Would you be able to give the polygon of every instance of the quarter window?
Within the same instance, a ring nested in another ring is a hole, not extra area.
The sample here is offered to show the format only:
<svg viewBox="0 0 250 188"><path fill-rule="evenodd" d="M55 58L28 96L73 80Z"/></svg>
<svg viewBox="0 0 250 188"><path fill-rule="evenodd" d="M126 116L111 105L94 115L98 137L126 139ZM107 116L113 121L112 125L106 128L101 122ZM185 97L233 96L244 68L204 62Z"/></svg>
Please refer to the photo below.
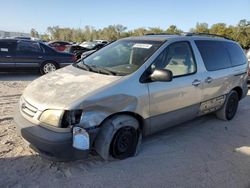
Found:
<svg viewBox="0 0 250 188"><path fill-rule="evenodd" d="M15 46L13 42L9 42L5 41L7 42L0 42L0 54L9 54L13 52L14 48L14 46Z"/></svg>
<svg viewBox="0 0 250 188"><path fill-rule="evenodd" d="M167 69L171 71L175 77L192 74L196 72L196 65L192 51L190 46L188 42L175 42L177 43L170 44L158 57L155 62L152 66L152 68L156 68Z"/></svg>

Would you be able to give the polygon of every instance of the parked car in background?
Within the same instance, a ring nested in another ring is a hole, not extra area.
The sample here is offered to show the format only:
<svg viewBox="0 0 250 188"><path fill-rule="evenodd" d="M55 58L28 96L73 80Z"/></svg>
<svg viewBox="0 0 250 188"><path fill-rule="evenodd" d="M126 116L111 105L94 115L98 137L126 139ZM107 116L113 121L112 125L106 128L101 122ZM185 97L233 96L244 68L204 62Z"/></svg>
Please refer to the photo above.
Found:
<svg viewBox="0 0 250 188"><path fill-rule="evenodd" d="M75 54L77 60L81 58L82 53L89 51L89 49L82 46L73 44L74 45L68 45L66 49L65 48L65 52L71 53Z"/></svg>
<svg viewBox="0 0 250 188"><path fill-rule="evenodd" d="M85 42L79 45L68 45L66 49L65 48L65 52L67 52L75 54L75 55L77 59L77 60L81 58L83 53L85 53L89 54L88 51L92 51L90 52L96 51L100 49L106 45L108 44L104 43L90 42L89 42Z"/></svg>
<svg viewBox="0 0 250 188"><path fill-rule="evenodd" d="M73 65L44 76L32 82L24 91L19 102L19 108L16 112L14 119L21 135L41 153L58 160L85 159L90 151L95 150L103 159L108 160L112 158L123 159L133 156L137 153L142 138L146 136L197 117L211 113L215 113L219 119L227 121L233 119L237 111L239 101L247 95L247 71L248 67L247 60L240 46L234 41L222 38L192 35L183 36L171 35L153 35L125 38L117 41L97 51Z"/></svg>
<svg viewBox="0 0 250 188"><path fill-rule="evenodd" d="M92 50L84 52L81 54L81 59L82 59L95 52L97 51L95 50Z"/></svg>
<svg viewBox="0 0 250 188"><path fill-rule="evenodd" d="M106 40L94 40L93 42L105 44L106 44L110 43Z"/></svg>
<svg viewBox="0 0 250 188"><path fill-rule="evenodd" d="M100 49L102 48L100 48L98 49L90 50L82 53L81 55L81 59L82 59L95 52ZM113 42L110 42L106 44L105 45L105 46L109 45L114 42L116 41L111 41Z"/></svg>
<svg viewBox="0 0 250 188"><path fill-rule="evenodd" d="M71 44L71 43L63 41L54 41L46 43L51 47L58 51L65 51L65 50L69 44L70 46Z"/></svg>
<svg viewBox="0 0 250 188"><path fill-rule="evenodd" d="M37 41L28 40L12 39L0 39L0 71L26 70L39 70L43 74L45 74L65 66L72 64L76 59L75 55L68 53L58 52L52 48L41 42Z"/></svg>
<svg viewBox="0 0 250 188"><path fill-rule="evenodd" d="M105 43L91 42L84 42L79 45L89 50L92 50L99 49L105 46L107 44Z"/></svg>

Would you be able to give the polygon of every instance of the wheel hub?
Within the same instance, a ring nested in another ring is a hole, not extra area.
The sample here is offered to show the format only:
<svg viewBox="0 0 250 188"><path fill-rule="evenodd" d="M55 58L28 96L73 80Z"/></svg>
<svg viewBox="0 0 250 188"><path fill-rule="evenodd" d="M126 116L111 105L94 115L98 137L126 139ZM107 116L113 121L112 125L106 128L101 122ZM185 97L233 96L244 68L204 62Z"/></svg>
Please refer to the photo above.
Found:
<svg viewBox="0 0 250 188"><path fill-rule="evenodd" d="M122 159L132 155L136 146L137 142L137 134L135 129L131 127L123 127L117 132L114 138L112 146L112 155L116 158Z"/></svg>
<svg viewBox="0 0 250 188"><path fill-rule="evenodd" d="M55 65L51 63L48 63L44 65L44 72L47 73L51 72L56 70L56 69Z"/></svg>

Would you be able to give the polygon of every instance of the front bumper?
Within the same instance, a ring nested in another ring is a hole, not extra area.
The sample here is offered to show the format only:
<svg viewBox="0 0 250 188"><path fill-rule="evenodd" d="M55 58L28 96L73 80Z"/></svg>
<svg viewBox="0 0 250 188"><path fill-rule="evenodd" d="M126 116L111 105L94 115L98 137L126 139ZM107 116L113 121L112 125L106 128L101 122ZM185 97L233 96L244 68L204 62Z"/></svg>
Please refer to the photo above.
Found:
<svg viewBox="0 0 250 188"><path fill-rule="evenodd" d="M34 125L23 117L17 109L14 115L14 120L17 126L18 130L22 137L30 143L33 149L39 152L41 156L46 158L50 160L61 161L66 161L75 160L86 159L89 153L89 150L79 150L72 147L72 132L56 132L45 128L38 125ZM98 130L93 130L90 132L88 132L90 137L90 143L92 143Z"/></svg>

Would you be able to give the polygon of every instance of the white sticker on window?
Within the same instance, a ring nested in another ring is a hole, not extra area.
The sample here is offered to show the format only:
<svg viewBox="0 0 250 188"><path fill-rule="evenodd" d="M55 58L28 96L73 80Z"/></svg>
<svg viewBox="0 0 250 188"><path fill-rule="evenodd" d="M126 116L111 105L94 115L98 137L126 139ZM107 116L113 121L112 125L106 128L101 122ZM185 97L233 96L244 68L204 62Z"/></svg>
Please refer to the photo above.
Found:
<svg viewBox="0 0 250 188"><path fill-rule="evenodd" d="M152 45L151 44L147 44L137 43L138 44L134 44L133 47L134 48L141 48L148 49L152 47Z"/></svg>
<svg viewBox="0 0 250 188"><path fill-rule="evenodd" d="M4 52L8 52L8 48L0 48L0 51Z"/></svg>

